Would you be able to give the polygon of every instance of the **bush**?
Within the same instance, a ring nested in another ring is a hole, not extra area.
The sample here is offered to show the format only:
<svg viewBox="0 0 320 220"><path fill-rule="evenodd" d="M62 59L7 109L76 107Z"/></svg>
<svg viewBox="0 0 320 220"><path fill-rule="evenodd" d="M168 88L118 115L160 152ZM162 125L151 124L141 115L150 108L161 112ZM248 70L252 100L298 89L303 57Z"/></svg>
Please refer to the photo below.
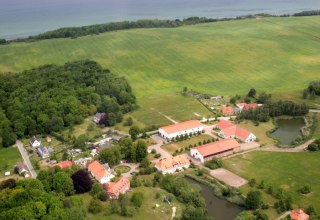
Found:
<svg viewBox="0 0 320 220"><path fill-rule="evenodd" d="M249 180L249 185L250 187L254 187L256 183L256 180L253 178Z"/></svg>
<svg viewBox="0 0 320 220"><path fill-rule="evenodd" d="M95 214L100 213L102 210L102 205L100 201L95 199L92 199L89 205L88 210L90 213Z"/></svg>
<svg viewBox="0 0 320 220"><path fill-rule="evenodd" d="M156 150L154 149L152 149L151 152L152 154L156 154Z"/></svg>
<svg viewBox="0 0 320 220"><path fill-rule="evenodd" d="M107 201L108 197L108 194L104 191L102 192L100 192L98 196L98 197L100 200L101 201Z"/></svg>
<svg viewBox="0 0 320 220"><path fill-rule="evenodd" d="M309 185L306 185L302 186L299 190L299 192L303 194L307 194L311 192L311 186Z"/></svg>
<svg viewBox="0 0 320 220"><path fill-rule="evenodd" d="M154 158L158 159L159 157L160 159L161 155L162 154L158 153L154 155Z"/></svg>
<svg viewBox="0 0 320 220"><path fill-rule="evenodd" d="M254 210L260 208L262 199L262 196L260 192L258 191L250 191L247 196L246 200L245 201L245 206L247 209L251 209Z"/></svg>
<svg viewBox="0 0 320 220"><path fill-rule="evenodd" d="M212 159L212 160L205 162L205 163L204 165L212 170L222 167L222 161L217 159Z"/></svg>
<svg viewBox="0 0 320 220"><path fill-rule="evenodd" d="M139 208L139 206L140 208L143 202L144 198L144 197L143 193L139 192L135 192L135 194L134 192L130 200L131 202L134 206Z"/></svg>

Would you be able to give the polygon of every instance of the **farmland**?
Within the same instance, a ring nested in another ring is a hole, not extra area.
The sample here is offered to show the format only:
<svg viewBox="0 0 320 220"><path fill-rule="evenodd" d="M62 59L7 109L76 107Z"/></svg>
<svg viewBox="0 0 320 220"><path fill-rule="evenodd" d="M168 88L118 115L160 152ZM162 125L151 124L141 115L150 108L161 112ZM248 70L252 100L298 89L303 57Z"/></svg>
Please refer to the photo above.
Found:
<svg viewBox="0 0 320 220"><path fill-rule="evenodd" d="M97 61L103 66L127 78L132 86L137 97L140 108L131 115L139 124L147 126L154 125L162 125L171 123L165 116L181 121L187 119L210 115L209 111L192 98L181 96L180 92L184 86L201 92L205 92L214 95L226 95L243 94L247 92L249 88L254 87L259 91L265 91L275 94L294 94L293 99L299 99L302 89L317 76L320 65L320 46L317 37L320 33L320 17L292 17L288 18L265 18L203 24L170 29L146 29L112 32L99 35L82 37L75 39L59 39L47 40L31 43L15 43L0 47L0 72L19 71L50 63L60 64L70 61L81 59L91 59Z"/></svg>

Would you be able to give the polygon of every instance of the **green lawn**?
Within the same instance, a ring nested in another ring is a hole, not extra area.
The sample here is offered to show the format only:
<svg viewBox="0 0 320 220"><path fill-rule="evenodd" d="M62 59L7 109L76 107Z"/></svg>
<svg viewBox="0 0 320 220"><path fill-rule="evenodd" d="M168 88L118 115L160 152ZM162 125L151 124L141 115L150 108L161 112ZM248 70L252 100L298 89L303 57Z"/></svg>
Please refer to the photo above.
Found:
<svg viewBox="0 0 320 220"><path fill-rule="evenodd" d="M206 134L202 134L202 135L192 137L192 138L182 141L176 142L172 142L161 146L161 148L162 148L172 154L175 153L176 150L180 150L182 148L189 147L190 143L192 145L197 144L198 147L198 143L203 141L206 140L206 142L209 138L210 140L214 137L212 137ZM185 153L183 152L182 152L180 153Z"/></svg>
<svg viewBox="0 0 320 220"><path fill-rule="evenodd" d="M267 186L271 185L275 188L281 187L290 194L291 194L294 200L295 207L307 208L306 207L312 204L318 210L320 210L320 172L318 168L320 165L320 153L311 153L307 152L301 153L282 153L260 152L254 152L235 157L230 159L224 160L224 166L234 172L247 179L255 178L259 182L263 179ZM305 184L309 184L312 188L312 192L310 195L304 196L297 192L298 189ZM244 186L241 190L248 191L249 186ZM269 199L269 203L274 200Z"/></svg>
<svg viewBox="0 0 320 220"><path fill-rule="evenodd" d="M10 147L8 148L0 148L0 177L4 177L4 173L7 171L10 171L12 175L14 171L14 166L16 165L18 161L22 160L18 148L14 147Z"/></svg>
<svg viewBox="0 0 320 220"><path fill-rule="evenodd" d="M267 18L221 22L172 28L127 30L101 34L97 36L88 36L75 39L59 39L47 40L31 43L16 43L0 46L0 72L19 71L41 65L51 63L61 64L65 62L81 59L92 59L114 72L127 77L134 90L141 108L132 114L137 121L144 125L161 125L171 123L162 114L179 121L197 117L194 113L206 116L211 113L199 104L194 99L182 97L179 93L185 85L192 89L217 95L224 95L245 94L251 87L255 87L258 91L266 91L275 94L288 94L294 99L300 100L296 95L301 96L302 89L319 74L320 64L320 45L317 37L320 33L320 16L311 17ZM320 104L318 99L309 103L316 102Z"/></svg>

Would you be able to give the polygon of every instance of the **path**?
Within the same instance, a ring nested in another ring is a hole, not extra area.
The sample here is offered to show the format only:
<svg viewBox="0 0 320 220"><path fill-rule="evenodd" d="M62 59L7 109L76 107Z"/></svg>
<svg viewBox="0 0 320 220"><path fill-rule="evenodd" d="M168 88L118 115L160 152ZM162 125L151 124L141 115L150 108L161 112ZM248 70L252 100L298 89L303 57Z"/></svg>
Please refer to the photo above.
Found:
<svg viewBox="0 0 320 220"><path fill-rule="evenodd" d="M307 148L309 144L313 143L315 140L316 139L312 139L296 147L292 148L282 148L274 146L265 147L261 148L261 151L274 152L301 152L305 151L305 148Z"/></svg>
<svg viewBox="0 0 320 220"><path fill-rule="evenodd" d="M170 219L174 219L176 214L176 207L174 207L176 206L172 207L172 218Z"/></svg>
<svg viewBox="0 0 320 220"><path fill-rule="evenodd" d="M160 112L157 112L167 119L175 124L179 123L180 122L176 121L170 117Z"/></svg>
<svg viewBox="0 0 320 220"><path fill-rule="evenodd" d="M148 150L152 150L154 149L159 153L161 154L161 157L158 159L153 160L152 162L156 162L160 159L167 158L171 158L172 156L172 155L160 147L162 146L164 141L165 141L164 139L157 135L152 135L151 138L157 143L154 145L152 145L148 147Z"/></svg>
<svg viewBox="0 0 320 220"><path fill-rule="evenodd" d="M31 163L28 155L24 147L23 148L23 143L21 141L17 140L16 143L17 146L24 161L24 162L29 170L32 178L36 178L37 176L37 174L34 169Z"/></svg>
<svg viewBox="0 0 320 220"><path fill-rule="evenodd" d="M277 218L277 220L279 220L283 219L290 214L290 211L288 211L282 214L282 215Z"/></svg>
<svg viewBox="0 0 320 220"><path fill-rule="evenodd" d="M309 112L312 113L320 113L320 110L316 109L309 109Z"/></svg>
<svg viewBox="0 0 320 220"><path fill-rule="evenodd" d="M132 177L131 173L133 172L137 172L138 174L139 170L138 171L139 164L127 163L123 163L121 164L120 164L116 166L115 166L111 169L116 173L114 170L116 167L121 166L126 166L130 167L130 171L129 171L125 173L121 173L122 177L128 178Z"/></svg>

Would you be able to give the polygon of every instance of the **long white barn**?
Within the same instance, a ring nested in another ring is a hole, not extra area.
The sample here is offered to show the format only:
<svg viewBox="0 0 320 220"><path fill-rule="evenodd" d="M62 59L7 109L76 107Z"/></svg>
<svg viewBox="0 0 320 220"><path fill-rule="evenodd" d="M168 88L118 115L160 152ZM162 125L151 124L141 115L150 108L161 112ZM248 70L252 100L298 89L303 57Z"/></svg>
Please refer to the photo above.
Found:
<svg viewBox="0 0 320 220"><path fill-rule="evenodd" d="M169 141L178 136L184 135L187 134L194 134L198 132L202 132L204 129L204 128L203 124L196 120L189 120L191 121L187 121L159 128L159 132L160 136L168 140Z"/></svg>

